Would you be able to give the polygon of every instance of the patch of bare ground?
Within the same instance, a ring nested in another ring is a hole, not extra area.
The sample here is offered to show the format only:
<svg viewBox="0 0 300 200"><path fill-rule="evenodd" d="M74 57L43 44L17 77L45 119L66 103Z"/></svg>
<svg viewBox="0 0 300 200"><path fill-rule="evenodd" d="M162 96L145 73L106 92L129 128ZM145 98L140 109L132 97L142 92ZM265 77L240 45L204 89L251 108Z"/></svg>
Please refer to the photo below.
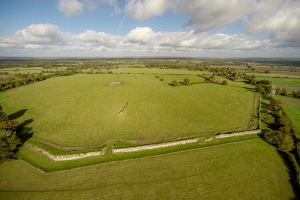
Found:
<svg viewBox="0 0 300 200"><path fill-rule="evenodd" d="M106 85L106 86L113 85L124 85L123 82L116 81L112 82L109 81Z"/></svg>

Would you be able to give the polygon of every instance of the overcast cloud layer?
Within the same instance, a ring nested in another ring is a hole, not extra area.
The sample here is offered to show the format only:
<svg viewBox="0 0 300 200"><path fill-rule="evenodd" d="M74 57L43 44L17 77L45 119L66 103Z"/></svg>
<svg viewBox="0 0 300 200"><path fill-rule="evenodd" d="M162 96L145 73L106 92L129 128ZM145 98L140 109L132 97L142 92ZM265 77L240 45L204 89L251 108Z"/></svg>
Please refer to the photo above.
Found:
<svg viewBox="0 0 300 200"><path fill-rule="evenodd" d="M52 55L58 55L63 51L75 56L92 54L91 55L143 56L162 55L166 56L189 55L199 55L199 56L228 54L239 53L240 56L257 56L264 52L269 56L280 56L280 52L285 52L286 56L300 56L300 0L216 0L212 1L208 0L128 0L123 9L118 6L118 0L58 0L56 7L67 17L80 16L85 8L92 11L105 3L114 8L114 14L125 14L127 18L131 18L142 21L157 16L162 16L169 11L179 15L190 15L189 20L182 24L186 31L168 32L154 32L151 27L137 27L129 32L124 36L110 34L88 30L77 35L72 33L60 31L60 27L54 24L32 24L25 27L13 34L5 37L0 37L0 52L3 56L7 52L23 52L24 56L28 52L37 51L39 56L46 52ZM241 34L232 34L220 33L211 34L207 31L241 21L246 31Z"/></svg>

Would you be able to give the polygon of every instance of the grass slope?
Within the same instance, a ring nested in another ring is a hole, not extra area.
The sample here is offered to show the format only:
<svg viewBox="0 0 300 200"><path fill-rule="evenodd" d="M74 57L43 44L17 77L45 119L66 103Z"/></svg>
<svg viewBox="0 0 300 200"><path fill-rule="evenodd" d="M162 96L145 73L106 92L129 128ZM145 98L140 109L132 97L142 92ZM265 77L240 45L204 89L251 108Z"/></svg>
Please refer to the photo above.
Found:
<svg viewBox="0 0 300 200"><path fill-rule="evenodd" d="M200 199L291 199L295 198L292 187L289 181L289 172L277 151L273 147L261 140L250 141L218 146L150 157L108 163L53 173L45 173L21 161L14 161L0 165L0 193L1 199L124 199Z"/></svg>
<svg viewBox="0 0 300 200"><path fill-rule="evenodd" d="M287 112L289 117L293 123L297 131L298 136L300 137L300 123L299 119L300 113L300 99L291 98L291 97L280 96L276 96L276 100L277 99L281 100L284 104L284 106Z"/></svg>
<svg viewBox="0 0 300 200"><path fill-rule="evenodd" d="M287 89L287 90L293 92L291 91L297 90L295 91L300 91L300 79L294 79L278 78L261 77L257 77L257 80L268 80L272 81L272 84L278 87L281 87Z"/></svg>
<svg viewBox="0 0 300 200"><path fill-rule="evenodd" d="M182 137L197 134L230 130L248 125L254 111L254 93L243 88L246 84L241 83L225 86L213 84L202 84L186 86L173 87L168 84L173 80L183 81L186 76L193 82L205 81L202 77L183 75L164 75L164 81L154 78L154 75L145 74L141 75L133 74L120 75L114 74L96 75L76 75L68 77L58 77L0 93L0 103L7 114L23 109L29 109L20 120L34 119L32 126L34 130L33 138L63 146L86 146L99 145L109 140L116 139L122 139L144 141L151 141L160 139ZM107 82L117 80L123 81L125 85L105 86ZM124 112L119 112L128 101L128 106Z"/></svg>

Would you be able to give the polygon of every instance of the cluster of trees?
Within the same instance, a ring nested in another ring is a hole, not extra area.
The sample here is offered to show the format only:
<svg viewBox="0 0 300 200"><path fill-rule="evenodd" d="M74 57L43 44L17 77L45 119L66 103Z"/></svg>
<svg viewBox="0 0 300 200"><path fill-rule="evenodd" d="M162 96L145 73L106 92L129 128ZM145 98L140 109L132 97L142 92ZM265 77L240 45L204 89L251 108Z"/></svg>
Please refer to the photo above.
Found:
<svg viewBox="0 0 300 200"><path fill-rule="evenodd" d="M184 85L189 85L190 83L190 79L188 78L184 78L183 82L181 83ZM173 80L171 84L173 86L179 86L179 82L178 84L177 80Z"/></svg>
<svg viewBox="0 0 300 200"><path fill-rule="evenodd" d="M4 112L2 110L2 106L0 106L0 162L2 162L6 160L11 159L17 158L17 154L19 149L25 141L31 137L32 135L31 129L26 126L34 120L27 120L20 124L19 123L15 121L15 119L23 115L26 111L27 110L22 110L10 115L8 115Z"/></svg>
<svg viewBox="0 0 300 200"><path fill-rule="evenodd" d="M268 132L264 133L264 137L269 143L274 145L276 146L281 150L287 152L294 150L295 146L293 135L294 127L290 120L288 118L282 102L271 97L268 97L270 103L267 108L271 111L265 110L264 111L267 115L267 116L264 120L264 122L271 126L273 130Z"/></svg>
<svg viewBox="0 0 300 200"><path fill-rule="evenodd" d="M209 76L211 77L206 78L208 77L205 77L205 82L208 83L212 83L224 85L228 85L228 82L225 80L224 80L221 82L220 83L217 79L216 81L214 76ZM184 78L183 82L179 82L184 85L188 85L192 84L190 85L199 84L203 82L193 82L191 83L189 78ZM174 86L179 86L180 84L176 81L178 80L175 80L171 82L171 85Z"/></svg>
<svg viewBox="0 0 300 200"><path fill-rule="evenodd" d="M261 94L267 97L275 95L275 94L278 95L286 96L296 98L300 98L300 91L293 91L292 94L288 94L287 90L284 88L274 86L270 80L264 80L258 81L254 78L257 78L253 75L250 77L248 77L248 83L255 85L255 90Z"/></svg>
<svg viewBox="0 0 300 200"><path fill-rule="evenodd" d="M53 76L67 76L75 74L76 72L66 70L64 71L55 71L55 72L51 74L43 75L43 73L40 73L36 75L28 73L29 74L24 74L18 73L14 74L14 76L9 78L9 79L0 83L0 91L2 91L13 88L18 87L29 84L44 80L45 80Z"/></svg>
<svg viewBox="0 0 300 200"><path fill-rule="evenodd" d="M211 77L206 78L208 77L205 77L205 82L210 83L212 83L224 85L228 85L228 82L225 80L224 80L221 82L218 81L220 80L215 80L215 77L213 76L209 76Z"/></svg>
<svg viewBox="0 0 300 200"><path fill-rule="evenodd" d="M282 102L271 97L268 97L270 103L267 110L262 111L268 115L263 121L268 124L273 129L264 133L263 136L265 140L287 154L289 159L293 165L297 175L297 179L298 187L300 187L300 168L297 159L300 160L300 140L295 134L295 129L293 124L288 118Z"/></svg>
<svg viewBox="0 0 300 200"><path fill-rule="evenodd" d="M164 81L164 78L162 76L161 78L159 74L158 74L154 77L157 78L161 81Z"/></svg>

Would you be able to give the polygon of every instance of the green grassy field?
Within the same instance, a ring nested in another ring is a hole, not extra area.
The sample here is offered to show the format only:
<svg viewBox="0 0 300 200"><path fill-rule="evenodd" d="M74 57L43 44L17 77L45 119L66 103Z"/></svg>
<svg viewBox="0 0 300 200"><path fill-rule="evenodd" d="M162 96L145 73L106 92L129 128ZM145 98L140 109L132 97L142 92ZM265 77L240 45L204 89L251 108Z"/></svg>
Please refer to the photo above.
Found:
<svg viewBox="0 0 300 200"><path fill-rule="evenodd" d="M287 74L280 74L275 72L275 73L268 74L264 73L247 73L247 75L252 76L250 75L254 75L258 77L262 77L266 78L271 77L286 77L288 76L290 78L300 78L300 76L298 72L297 73Z"/></svg>
<svg viewBox="0 0 300 200"><path fill-rule="evenodd" d="M168 69L150 68L121 68L117 69L113 69L109 71L125 71L128 73L142 73L167 74L190 74L197 75L205 73L206 74L212 74L212 72L204 71L191 71L184 69ZM104 72L108 70L103 70Z"/></svg>
<svg viewBox="0 0 300 200"><path fill-rule="evenodd" d="M287 90L293 92L291 91L297 90L295 91L300 91L300 79L294 79L278 78L262 77L258 77L255 79L260 80L268 80L272 81L272 84L278 87L281 87L286 89Z"/></svg>
<svg viewBox="0 0 300 200"><path fill-rule="evenodd" d="M22 161L14 161L0 165L0 193L1 199L125 199L247 199L294 199L295 195L289 180L289 170L274 147L259 139L193 150L129 160L112 162L53 173L46 173L39 170Z"/></svg>
<svg viewBox="0 0 300 200"><path fill-rule="evenodd" d="M300 137L300 123L299 119L300 115L300 99L291 98L291 97L280 96L276 96L276 100L277 99L281 100L284 104L284 106L287 112L289 117L293 123L297 131L298 136Z"/></svg>
<svg viewBox="0 0 300 200"><path fill-rule="evenodd" d="M10 74L20 73L24 74L31 73L35 74L39 73L44 70L45 71L55 71L59 70L57 71L68 69L65 67L61 67L57 69L45 69L41 67L33 67L29 68L8 68L0 69L0 72L8 72Z"/></svg>
<svg viewBox="0 0 300 200"><path fill-rule="evenodd" d="M168 138L184 137L191 135L232 130L236 128L247 126L251 120L254 110L254 93L244 88L250 86L243 83L230 84L226 86L205 83L196 85L173 87L168 84L173 80L181 81L188 76L192 82L204 81L203 77L183 75L164 75L164 82L154 77L154 75L146 74L141 75L135 74L120 75L116 74L75 75L68 77L57 77L0 93L0 102L6 113L12 113L24 109L28 109L24 116L19 119L21 121L27 119L35 120L31 125L34 131L33 138L64 146L95 146L114 139L122 139L142 141L153 141ZM117 80L123 81L125 85L105 86L107 82ZM128 106L123 113L119 112L128 101Z"/></svg>

